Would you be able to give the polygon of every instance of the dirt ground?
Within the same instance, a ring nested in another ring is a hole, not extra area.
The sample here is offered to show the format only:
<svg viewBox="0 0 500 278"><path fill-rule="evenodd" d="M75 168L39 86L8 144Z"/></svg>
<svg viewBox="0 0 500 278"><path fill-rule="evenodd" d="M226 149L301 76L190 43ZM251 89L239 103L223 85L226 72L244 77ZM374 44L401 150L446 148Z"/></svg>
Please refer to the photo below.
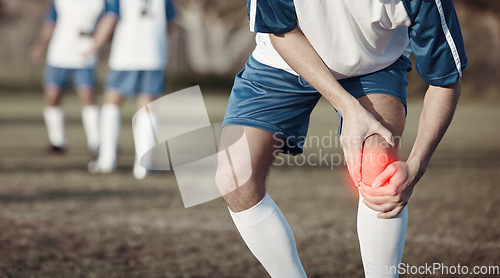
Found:
<svg viewBox="0 0 500 278"><path fill-rule="evenodd" d="M41 115L43 102L40 95L1 92L0 99L0 277L266 277L265 271L251 254L239 236L221 199L190 208L184 208L174 174L168 171L153 174L143 181L135 181L131 172L134 151L130 123L135 109L133 101L124 106L119 169L112 175L94 176L87 173L86 167L89 157L86 150L78 103L73 95L67 95L66 104L69 151L63 156L46 156L47 139ZM453 124L438 150L426 174L415 190L409 205L409 223L403 263L414 266L437 263L449 266L467 266L471 272L474 266L500 266L500 191L498 186L500 163L500 109L493 103L461 103ZM363 273L356 231L356 197L345 181L344 167L316 166L273 166L268 187L270 193L287 218L295 234L299 253L309 277L362 277ZM323 137L336 130L338 118L328 105L322 100L313 116L309 135ZM421 102L415 101L409 103L408 119L401 154L407 156L414 138ZM221 122L227 97L206 95L205 100L212 122ZM317 153L322 147L312 146L304 154ZM335 155L342 152L334 147L323 150ZM436 274L424 277L455 277L462 276ZM461 275L465 277L494 277L494 275Z"/></svg>

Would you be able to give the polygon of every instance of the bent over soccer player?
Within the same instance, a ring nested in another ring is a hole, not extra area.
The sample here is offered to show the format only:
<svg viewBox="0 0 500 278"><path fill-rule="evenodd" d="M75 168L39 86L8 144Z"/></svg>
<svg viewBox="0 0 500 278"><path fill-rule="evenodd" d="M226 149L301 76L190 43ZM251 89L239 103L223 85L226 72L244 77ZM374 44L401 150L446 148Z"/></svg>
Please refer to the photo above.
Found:
<svg viewBox="0 0 500 278"><path fill-rule="evenodd" d="M48 49L45 74L44 88L46 104L43 114L48 133L49 140L51 145L50 152L63 152L66 145L66 139L64 129L64 113L61 107L62 94L71 79L76 88L82 104L82 119L89 150L95 156L99 145L98 124L98 108L96 104L94 91L96 83L95 75L96 59L95 54L85 60L82 55L92 47L92 36L98 21L105 8L105 0L52 0L43 28L37 41L31 50L31 58L36 62L40 61L48 44Z"/></svg>
<svg viewBox="0 0 500 278"><path fill-rule="evenodd" d="M100 23L95 36L93 49L87 54L95 53L106 41L114 31L109 62L110 69L107 79L104 102L101 112L101 145L98 160L89 163L89 171L93 173L110 173L116 169L117 151L120 129L120 106L125 97L132 97L137 96L137 103L140 108L152 101L164 91L164 78L167 56L167 26L172 26L172 21L175 16L175 9L172 0L152 0L148 1L128 0L108 0L108 8ZM144 179L148 171L135 160L133 174L138 179ZM138 119L146 124L137 125L149 129L148 119Z"/></svg>
<svg viewBox="0 0 500 278"><path fill-rule="evenodd" d="M231 146L245 132L250 152L250 162L243 166L245 151L232 151L231 162L220 156L216 179L217 185L227 203L233 220L247 246L272 277L306 277L305 272L299 258L293 234L285 218L265 189L265 180L276 150L292 155L300 154L307 130L310 113L321 96L325 97L341 116L341 141L350 175L360 193L358 212L358 233L362 258L366 277L397 277L397 271L386 271L396 268L402 258L408 215L406 205L417 182L423 174L432 154L450 123L460 94L460 79L467 60L457 17L451 0L352 0L348 1L268 0L248 0L247 5L251 31L256 32L256 47L245 67L236 77L223 124L220 148ZM429 84L421 114L417 137L407 161L401 161L397 156L397 146L404 127L406 112L406 72L412 67L408 56L412 51L416 61L416 67L423 80ZM250 178L236 190L230 190L239 179L233 175L244 167Z"/></svg>

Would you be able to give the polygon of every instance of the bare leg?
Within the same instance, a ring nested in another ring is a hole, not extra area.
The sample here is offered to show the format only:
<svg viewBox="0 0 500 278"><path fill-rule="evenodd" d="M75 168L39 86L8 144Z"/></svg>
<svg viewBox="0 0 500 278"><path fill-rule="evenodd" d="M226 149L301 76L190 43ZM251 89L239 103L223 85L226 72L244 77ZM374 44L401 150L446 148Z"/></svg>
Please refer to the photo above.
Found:
<svg viewBox="0 0 500 278"><path fill-rule="evenodd" d="M381 219L377 218L377 213L366 206L362 201L361 195L358 210L358 233L361 251L366 277L397 277L397 265L401 262L406 232L407 220L407 211L406 207L398 216L390 219ZM371 184L375 178L391 163L397 160L398 146L405 122L405 112L403 104L398 100L390 96L381 94L373 94L359 99L360 103L369 111L386 127L392 132L395 137L396 147L389 146L381 136L375 135L370 137L365 141L363 149L362 180L367 184Z"/></svg>
<svg viewBox="0 0 500 278"><path fill-rule="evenodd" d="M273 134L256 128L235 126L225 126L222 131L219 152L219 163L216 178L217 185L229 207L231 216L243 239L251 251L272 277L305 277L305 272L299 259L293 234L285 218L270 196L266 193L265 182L266 176L274 159L274 153L281 144ZM236 143L242 136L246 136L249 151L240 150ZM238 184L238 180L243 180L234 174L243 172L249 178L242 184ZM222 154L227 153L221 150L228 150L230 159L222 159ZM233 191L235 182L239 186ZM243 156L249 154L250 158Z"/></svg>
<svg viewBox="0 0 500 278"><path fill-rule="evenodd" d="M137 108L139 109L145 106L151 102L155 100L155 97L153 97L147 94L139 94L137 97Z"/></svg>
<svg viewBox="0 0 500 278"><path fill-rule="evenodd" d="M266 191L265 186L265 180L271 165L275 157L274 152L278 149L275 147L281 145L274 135L266 131L250 127L232 126L228 126L223 128L220 140L219 150L227 149L243 136L243 130L248 140L250 154L251 156L249 160L231 156L231 160L245 161L251 164L244 166L251 172L250 179L246 183L239 185L238 189L222 196L230 208L233 212L243 211L257 204L264 196ZM233 180L238 180L233 174L234 170L228 165L223 165L219 164L217 176L217 183L219 187L224 186L228 183L228 179Z"/></svg>
<svg viewBox="0 0 500 278"><path fill-rule="evenodd" d="M124 96L118 92L113 90L108 90L110 91L106 91L104 97L104 104L113 104L118 106L122 106L121 105L124 99Z"/></svg>
<svg viewBox="0 0 500 278"><path fill-rule="evenodd" d="M80 87L82 88L78 88L77 93L79 98L82 105L82 106L86 106L95 105L96 103L95 94L93 89L89 87Z"/></svg>

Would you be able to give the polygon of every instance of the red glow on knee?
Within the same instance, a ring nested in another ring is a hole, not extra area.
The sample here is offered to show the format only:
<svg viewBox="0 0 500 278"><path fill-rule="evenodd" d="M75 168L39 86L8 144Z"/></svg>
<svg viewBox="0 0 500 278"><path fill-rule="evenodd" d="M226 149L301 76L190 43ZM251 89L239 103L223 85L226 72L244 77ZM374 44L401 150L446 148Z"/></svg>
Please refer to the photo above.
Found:
<svg viewBox="0 0 500 278"><path fill-rule="evenodd" d="M377 176L381 173L392 163L397 160L396 154L388 149L363 149L362 166L362 181L369 185L370 185Z"/></svg>

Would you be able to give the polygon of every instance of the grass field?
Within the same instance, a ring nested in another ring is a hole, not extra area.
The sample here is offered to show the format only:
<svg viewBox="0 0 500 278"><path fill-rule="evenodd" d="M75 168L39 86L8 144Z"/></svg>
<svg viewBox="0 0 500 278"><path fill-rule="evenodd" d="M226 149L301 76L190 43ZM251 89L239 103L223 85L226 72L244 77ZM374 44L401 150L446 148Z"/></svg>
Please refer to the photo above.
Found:
<svg viewBox="0 0 500 278"><path fill-rule="evenodd" d="M104 176L90 176L85 169L88 160L77 100L71 93L65 100L69 149L66 155L57 157L44 155L48 143L41 115L43 104L42 95L0 92L0 277L266 277L265 271L253 257L239 236L221 199L187 209L183 207L175 177L172 172L157 173L142 181L135 181L132 175L133 147L130 120L135 110L134 103L130 100L124 107L119 167L117 173ZM461 103L453 124L434 157L426 174L417 187L409 204L409 225L403 262L416 266L435 263L447 265L483 266L500 265L500 142L500 111L497 103ZM363 273L356 232L356 201L352 189L345 185L345 170L340 167L273 166L269 182L269 191L282 210L294 231L300 255L309 277L362 277ZM337 116L323 100L313 114L310 135L321 137L327 136L337 128ZM415 101L409 103L408 119L401 154L406 157L415 136L421 102ZM221 122L227 98L219 95L205 95L205 100L212 122ZM320 151L313 145L304 155ZM331 154L341 153L339 148L328 148ZM470 275L466 277L487 277Z"/></svg>

